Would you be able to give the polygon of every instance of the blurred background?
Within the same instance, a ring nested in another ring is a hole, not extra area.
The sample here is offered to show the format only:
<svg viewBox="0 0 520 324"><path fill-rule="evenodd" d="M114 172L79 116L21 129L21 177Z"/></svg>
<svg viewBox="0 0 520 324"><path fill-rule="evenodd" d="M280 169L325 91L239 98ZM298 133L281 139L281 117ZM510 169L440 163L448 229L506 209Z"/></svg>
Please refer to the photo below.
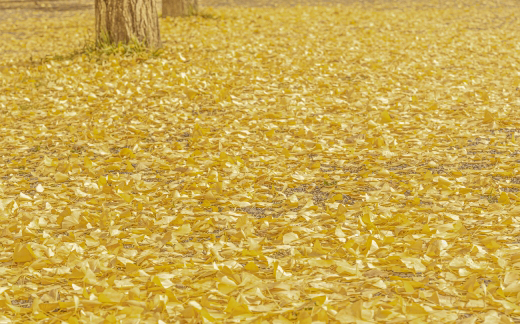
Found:
<svg viewBox="0 0 520 324"><path fill-rule="evenodd" d="M93 39L94 27L94 0L0 0L0 66L17 64L16 62L37 60L50 55L63 54L82 47L88 41ZM474 28L479 29L497 28L506 29L514 24L516 17L513 13L520 11L520 0L198 0L201 13L211 15L212 10L218 11L223 7L237 8L244 7L277 7L301 5L353 5L371 12L411 9L417 10L444 9L452 9L459 10L458 20L464 15L471 16L469 10L480 10L488 23L483 24L479 22ZM159 15L162 7L161 0L156 0ZM436 15L434 10L431 14Z"/></svg>
<svg viewBox="0 0 520 324"><path fill-rule="evenodd" d="M94 6L94 0L41 0L36 1L32 0L0 0L0 10L15 9L22 9L34 11L50 11L93 10ZM209 6L213 7L226 6L246 6L250 7L265 6L274 6L284 4L292 5L301 4L337 3L367 2L371 3L375 1L371 0L301 0L199 0L200 6ZM160 0L157 1L160 9Z"/></svg>

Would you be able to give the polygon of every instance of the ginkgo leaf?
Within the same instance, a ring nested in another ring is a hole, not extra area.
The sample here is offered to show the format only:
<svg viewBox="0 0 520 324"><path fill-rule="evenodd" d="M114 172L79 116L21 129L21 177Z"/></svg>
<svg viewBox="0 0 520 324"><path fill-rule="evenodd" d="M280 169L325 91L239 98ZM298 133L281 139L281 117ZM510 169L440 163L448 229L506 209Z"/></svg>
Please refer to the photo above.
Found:
<svg viewBox="0 0 520 324"><path fill-rule="evenodd" d="M33 199L29 196L21 192L19 196L21 200L31 200Z"/></svg>
<svg viewBox="0 0 520 324"><path fill-rule="evenodd" d="M84 166L88 169L93 167L93 163L89 158L85 156L84 159Z"/></svg>
<svg viewBox="0 0 520 324"><path fill-rule="evenodd" d="M40 184L39 183L36 187L36 191L40 193L42 193L44 191L44 187Z"/></svg>
<svg viewBox="0 0 520 324"><path fill-rule="evenodd" d="M102 303L119 303L122 299L124 295L123 293L118 292L113 289L109 288L107 288L98 296L98 300Z"/></svg>
<svg viewBox="0 0 520 324"><path fill-rule="evenodd" d="M382 122L387 123L392 122L392 119L388 111L384 110L382 111L381 112L381 118Z"/></svg>
<svg viewBox="0 0 520 324"><path fill-rule="evenodd" d="M499 199L498 197L498 202L504 204L510 204L511 202L507 193L505 192L501 192Z"/></svg>
<svg viewBox="0 0 520 324"><path fill-rule="evenodd" d="M68 181L69 179L68 175L58 172L54 175L55 182L56 181L58 183L62 183Z"/></svg>
<svg viewBox="0 0 520 324"><path fill-rule="evenodd" d="M185 235L191 232L191 228L190 224L185 224L180 227L180 228L175 231L175 234L180 235Z"/></svg>
<svg viewBox="0 0 520 324"><path fill-rule="evenodd" d="M294 241L299 239L298 235L294 233L286 233L288 234L284 234L283 239L283 243L285 244L289 244Z"/></svg>
<svg viewBox="0 0 520 324"><path fill-rule="evenodd" d="M13 261L19 263L28 262L32 261L37 258L34 252L30 244L26 244L24 245L18 245L15 249L14 253L13 254Z"/></svg>
<svg viewBox="0 0 520 324"><path fill-rule="evenodd" d="M254 272L260 271L259 270L258 266L254 263L255 262L249 261L245 266L244 268L249 271Z"/></svg>
<svg viewBox="0 0 520 324"><path fill-rule="evenodd" d="M495 118L494 114L492 114L489 110L485 110L484 115L484 123L489 123L493 122Z"/></svg>

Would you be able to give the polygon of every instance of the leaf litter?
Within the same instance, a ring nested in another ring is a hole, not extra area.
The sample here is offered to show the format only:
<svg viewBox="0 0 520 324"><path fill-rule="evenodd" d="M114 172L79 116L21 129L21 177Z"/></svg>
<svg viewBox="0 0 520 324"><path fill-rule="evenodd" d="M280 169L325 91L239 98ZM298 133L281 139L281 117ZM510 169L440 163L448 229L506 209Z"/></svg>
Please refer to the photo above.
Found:
<svg viewBox="0 0 520 324"><path fill-rule="evenodd" d="M450 2L433 4L403 1L356 5L261 8L206 8L203 16L160 20L164 47L159 56L119 51L97 55L87 52L70 55L70 43L93 27L93 15L17 21L16 29L1 23L3 51L0 63L0 233L0 303L2 321L91 323L178 322L409 322L512 323L520 321L520 183L518 150L520 93L518 4L514 2ZM30 52L37 48L45 59L31 62ZM25 30L24 39L12 36Z"/></svg>

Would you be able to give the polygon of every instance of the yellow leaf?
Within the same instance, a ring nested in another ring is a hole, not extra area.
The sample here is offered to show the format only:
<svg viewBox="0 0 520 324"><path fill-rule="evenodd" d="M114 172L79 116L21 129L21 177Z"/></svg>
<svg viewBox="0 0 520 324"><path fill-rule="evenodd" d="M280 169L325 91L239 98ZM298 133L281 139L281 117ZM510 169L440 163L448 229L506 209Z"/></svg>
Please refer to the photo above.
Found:
<svg viewBox="0 0 520 324"><path fill-rule="evenodd" d="M485 110L484 115L484 121L482 122L487 123L491 123L493 122L495 118L493 112L492 114L489 110Z"/></svg>
<svg viewBox="0 0 520 324"><path fill-rule="evenodd" d="M286 244L290 244L290 243L299 239L298 235L296 233L290 232L292 233L287 233L283 235L283 243Z"/></svg>
<svg viewBox="0 0 520 324"><path fill-rule="evenodd" d="M288 197L287 203L292 207L294 207L298 206L299 200L297 196L295 195L297 194L292 194L292 195Z"/></svg>
<svg viewBox="0 0 520 324"><path fill-rule="evenodd" d="M217 288L220 292L224 294L228 294L237 288L237 286L235 285L231 285L219 282L218 284L217 282Z"/></svg>
<svg viewBox="0 0 520 324"><path fill-rule="evenodd" d="M453 185L453 182L446 178L442 176L439 176L438 181L438 182L440 185L449 186Z"/></svg>
<svg viewBox="0 0 520 324"><path fill-rule="evenodd" d="M321 166L320 162L315 162L311 164L310 167L310 168L314 170L315 169L319 169Z"/></svg>
<svg viewBox="0 0 520 324"><path fill-rule="evenodd" d="M178 229L174 232L177 235L185 235L191 233L191 228L190 224L184 224Z"/></svg>
<svg viewBox="0 0 520 324"><path fill-rule="evenodd" d="M139 270L140 268L140 267L134 264L129 262L130 263L126 263L125 267L125 271L127 274L131 274Z"/></svg>
<svg viewBox="0 0 520 324"><path fill-rule="evenodd" d="M211 316L209 312L208 312L206 308L201 308L200 311L201 315L207 320L211 322L215 322L216 320L215 318Z"/></svg>
<svg viewBox="0 0 520 324"><path fill-rule="evenodd" d="M316 305L320 307L326 303L327 301L327 296L325 295L320 295L322 296L317 296L312 298L312 299L316 304Z"/></svg>
<svg viewBox="0 0 520 324"><path fill-rule="evenodd" d="M459 191L459 193L464 195L465 194L469 193L473 190L471 188L467 188L463 187L465 188L460 188Z"/></svg>
<svg viewBox="0 0 520 324"><path fill-rule="evenodd" d="M42 193L44 191L44 187L40 184L39 183L36 187L36 191L40 193Z"/></svg>
<svg viewBox="0 0 520 324"><path fill-rule="evenodd" d="M120 156L123 157L131 158L131 159L135 158L135 154L134 153L131 149L127 148L123 148L119 153Z"/></svg>
<svg viewBox="0 0 520 324"><path fill-rule="evenodd" d="M358 273L358 270L356 265L352 265L347 262L348 261L342 260L338 260L340 261L335 261L335 262L337 266L335 270L338 274L342 274L355 275Z"/></svg>
<svg viewBox="0 0 520 324"><path fill-rule="evenodd" d="M276 319L275 323L273 320L273 323L282 324L292 324L295 322L286 318L281 315L279 315ZM306 324L308 324L308 322L299 321L299 323Z"/></svg>
<svg viewBox="0 0 520 324"><path fill-rule="evenodd" d="M30 262L36 259L37 258L29 244L24 244L26 245L18 245L15 249L13 255L13 261L22 263L23 262Z"/></svg>
<svg viewBox="0 0 520 324"><path fill-rule="evenodd" d="M345 213L347 212L347 208L342 204L339 204L336 214L338 221L342 222L346 220L346 218Z"/></svg>
<svg viewBox="0 0 520 324"><path fill-rule="evenodd" d="M86 155L84 158L84 164L85 168L89 169L92 168L93 164L93 163Z"/></svg>
<svg viewBox="0 0 520 324"><path fill-rule="evenodd" d="M420 305L416 303L412 303L412 305L406 307L406 312L407 314L416 315L428 315L429 313Z"/></svg>
<svg viewBox="0 0 520 324"><path fill-rule="evenodd" d="M135 169L131 163L130 161L126 161L126 170L127 172L131 172L135 171Z"/></svg>
<svg viewBox="0 0 520 324"><path fill-rule="evenodd" d="M118 195L126 202L129 203L134 199L133 195L124 193L122 193Z"/></svg>
<svg viewBox="0 0 520 324"><path fill-rule="evenodd" d="M370 226L372 226L373 225L371 217L371 213L364 213L362 217L361 218L361 219L365 225Z"/></svg>
<svg viewBox="0 0 520 324"><path fill-rule="evenodd" d="M368 128L376 128L378 126L377 123L372 120L369 120L368 123Z"/></svg>
<svg viewBox="0 0 520 324"><path fill-rule="evenodd" d="M68 175L58 172L56 172L56 174L54 176L56 182L58 183L62 183L68 180L69 179Z"/></svg>
<svg viewBox="0 0 520 324"><path fill-rule="evenodd" d="M127 306L129 307L124 307L120 312L120 314L131 315L136 316L134 315L139 314L143 313L144 309L143 307L135 306Z"/></svg>
<svg viewBox="0 0 520 324"><path fill-rule="evenodd" d="M416 272L423 272L427 269L426 268L418 258L406 257L407 258L403 258L399 259L405 264L407 268L414 270Z"/></svg>
<svg viewBox="0 0 520 324"><path fill-rule="evenodd" d="M98 300L102 303L117 303L121 302L122 298L125 297L123 293L118 292L111 288L107 288L98 296Z"/></svg>
<svg viewBox="0 0 520 324"><path fill-rule="evenodd" d="M321 244L320 240L315 240L313 244L312 250L314 253L321 254L327 254L327 251L323 249L322 245Z"/></svg>
<svg viewBox="0 0 520 324"><path fill-rule="evenodd" d="M248 224L249 224L249 219L248 215L244 214L245 215L240 216L237 221L236 220L235 227L238 229L240 229L244 227Z"/></svg>
<svg viewBox="0 0 520 324"><path fill-rule="evenodd" d="M511 203L509 197L506 192L501 192L500 196L498 200L499 203L504 204L509 204Z"/></svg>
<svg viewBox="0 0 520 324"><path fill-rule="evenodd" d="M101 187L106 186L107 182L107 180L104 176L100 176L98 180L98 186Z"/></svg>
<svg viewBox="0 0 520 324"><path fill-rule="evenodd" d="M259 267L252 261L249 261L244 268L249 271L253 272L257 272L259 271Z"/></svg>
<svg viewBox="0 0 520 324"><path fill-rule="evenodd" d="M404 281L403 284L403 286L406 292L409 293L413 293L415 291L413 287L410 282L406 281Z"/></svg>
<svg viewBox="0 0 520 324"><path fill-rule="evenodd" d="M342 231L340 226L336 227L336 228L334 233L337 237L342 238L346 237L346 234Z"/></svg>
<svg viewBox="0 0 520 324"><path fill-rule="evenodd" d="M212 191L208 191L205 195L204 197L209 201L215 201L216 199Z"/></svg>
<svg viewBox="0 0 520 324"><path fill-rule="evenodd" d="M232 316L235 316L245 314L249 314L250 312L248 307L246 304L238 303L235 299L234 297L230 297L226 308L224 312L228 313Z"/></svg>
<svg viewBox="0 0 520 324"><path fill-rule="evenodd" d="M275 261L273 267L273 271L274 277L278 280L284 278L291 277L292 275L292 274L283 270L282 265L281 267L278 263L278 261Z"/></svg>
<svg viewBox="0 0 520 324"><path fill-rule="evenodd" d="M29 196L21 192L20 192L19 196L21 200L31 200L33 199Z"/></svg>
<svg viewBox="0 0 520 324"><path fill-rule="evenodd" d="M362 319L363 302L361 299L352 304L351 308L352 312L352 315L357 319Z"/></svg>
<svg viewBox="0 0 520 324"><path fill-rule="evenodd" d="M187 87L184 91L184 92L188 97L191 101L198 93L198 92L192 89L188 88Z"/></svg>
<svg viewBox="0 0 520 324"><path fill-rule="evenodd" d="M192 158L194 157L188 157L186 160L186 165L196 165L196 161Z"/></svg>
<svg viewBox="0 0 520 324"><path fill-rule="evenodd" d="M59 308L64 309L66 309L70 307L74 307L75 305L74 301L68 301L66 302L59 302Z"/></svg>
<svg viewBox="0 0 520 324"><path fill-rule="evenodd" d="M216 183L212 186L212 189L217 193L221 194L223 191L223 184L222 182L218 182Z"/></svg>
<svg viewBox="0 0 520 324"><path fill-rule="evenodd" d="M496 240L492 238L488 238L488 239L483 240L484 246L489 249L492 250L496 250L500 248L501 247Z"/></svg>
<svg viewBox="0 0 520 324"><path fill-rule="evenodd" d="M382 112L381 110L381 120L385 123L393 122L392 121L392 119L388 111L387 110L383 110Z"/></svg>

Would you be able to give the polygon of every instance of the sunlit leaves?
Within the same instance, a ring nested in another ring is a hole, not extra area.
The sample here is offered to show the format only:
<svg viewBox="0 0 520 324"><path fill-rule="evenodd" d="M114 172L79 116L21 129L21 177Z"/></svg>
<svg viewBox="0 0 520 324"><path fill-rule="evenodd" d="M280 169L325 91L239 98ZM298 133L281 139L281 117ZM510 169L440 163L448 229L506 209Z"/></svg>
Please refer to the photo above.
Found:
<svg viewBox="0 0 520 324"><path fill-rule="evenodd" d="M0 313L15 320L45 320L97 322L178 320L218 322L256 320L287 322L453 322L460 320L508 323L518 317L519 217L518 132L518 42L519 20L506 6L469 2L427 4L400 2L342 6L236 9L210 9L202 16L160 20L165 46L159 58L142 52L126 56L119 50L95 58L92 53L30 64L7 53L0 64L0 231L1 235L0 272L6 283L0 287ZM72 39L68 32L80 33L93 22L91 16L40 21L37 32L29 19L16 27L27 30L25 48L59 53ZM15 39L7 39L1 48L23 50Z"/></svg>

